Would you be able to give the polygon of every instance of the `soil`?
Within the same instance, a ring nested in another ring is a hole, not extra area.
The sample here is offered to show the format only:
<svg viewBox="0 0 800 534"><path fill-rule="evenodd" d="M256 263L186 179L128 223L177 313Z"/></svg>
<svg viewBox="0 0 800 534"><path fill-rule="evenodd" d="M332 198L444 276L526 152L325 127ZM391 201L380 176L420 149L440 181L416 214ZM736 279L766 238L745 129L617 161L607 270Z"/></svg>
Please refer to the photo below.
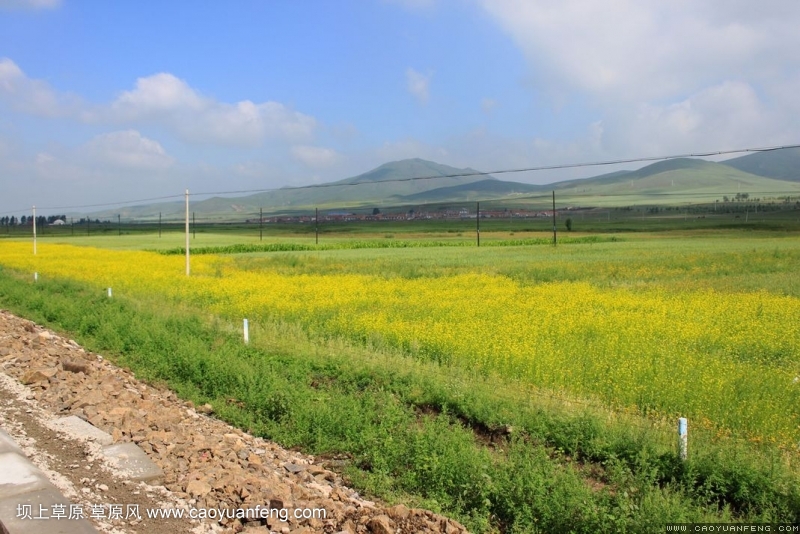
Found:
<svg viewBox="0 0 800 534"><path fill-rule="evenodd" d="M213 417L212 406L197 407L178 398L173 391L141 382L130 372L79 346L76 342L5 311L0 311L0 425L15 439L29 457L73 503L83 505L85 515L91 518L93 506L122 508L122 517L110 519L108 513L92 520L100 533L208 533L212 532L349 533L461 533L467 530L454 520L420 509L369 501L350 488L332 468L337 462L286 450L273 443L248 434ZM114 442L135 442L161 469L164 476L146 483L129 480L126 473L105 461L98 443L64 433L55 421L70 414L80 417L113 437ZM148 518L146 510L167 509L200 512L214 508L228 515L258 508L268 509L267 517L204 519ZM316 517L293 517L296 510L309 516L316 509ZM128 510L137 510L139 514L126 518Z"/></svg>

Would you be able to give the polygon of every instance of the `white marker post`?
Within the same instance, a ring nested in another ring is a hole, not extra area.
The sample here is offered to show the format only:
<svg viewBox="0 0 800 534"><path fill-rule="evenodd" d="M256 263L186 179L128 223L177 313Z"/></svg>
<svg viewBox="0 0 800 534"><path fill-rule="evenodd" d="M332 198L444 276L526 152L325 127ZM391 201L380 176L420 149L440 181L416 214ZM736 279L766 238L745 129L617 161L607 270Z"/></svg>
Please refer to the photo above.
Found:
<svg viewBox="0 0 800 534"><path fill-rule="evenodd" d="M678 430L679 438L679 453L680 459L684 461L687 459L688 451L688 423L686 418L679 418Z"/></svg>
<svg viewBox="0 0 800 534"><path fill-rule="evenodd" d="M34 272L34 282L38 282L38 272Z"/></svg>
<svg viewBox="0 0 800 534"><path fill-rule="evenodd" d="M249 344L249 326L248 319L243 319L243 332L244 342L245 344Z"/></svg>
<svg viewBox="0 0 800 534"><path fill-rule="evenodd" d="M112 297L112 289L113 288L109 287L107 289L107 297L110 298Z"/></svg>
<svg viewBox="0 0 800 534"><path fill-rule="evenodd" d="M37 253L37 243L36 220L36 210L35 206L36 205L32 206L33 220L33 254L36 255Z"/></svg>

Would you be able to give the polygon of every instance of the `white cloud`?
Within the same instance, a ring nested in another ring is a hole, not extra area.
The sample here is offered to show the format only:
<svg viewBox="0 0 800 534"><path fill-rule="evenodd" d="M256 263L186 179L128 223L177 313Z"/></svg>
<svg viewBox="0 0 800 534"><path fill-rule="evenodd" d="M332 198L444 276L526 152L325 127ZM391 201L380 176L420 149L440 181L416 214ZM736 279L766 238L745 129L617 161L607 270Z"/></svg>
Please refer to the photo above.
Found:
<svg viewBox="0 0 800 534"><path fill-rule="evenodd" d="M787 15L795 22L800 14L800 3L775 0L761 4L711 0L707 2L644 0L613 0L606 2L587 0L540 1L512 0L483 0L484 7L514 39L531 62L541 83L551 83L556 91L586 91L597 97L642 100L667 97L700 89L707 84L759 73L767 64L780 65L785 61L798 65L799 61L790 51L800 46L800 35L785 23ZM785 8L767 15L776 5Z"/></svg>
<svg viewBox="0 0 800 534"><path fill-rule="evenodd" d="M61 0L0 0L0 9L10 9L8 10L25 9L36 10L51 9L58 8L61 4Z"/></svg>
<svg viewBox="0 0 800 534"><path fill-rule="evenodd" d="M429 99L429 87L432 74L425 75L409 67L406 72L406 78L408 91L422 103L425 104Z"/></svg>
<svg viewBox="0 0 800 534"><path fill-rule="evenodd" d="M311 139L317 124L314 118L292 110L280 103L271 101L258 104L248 100L231 103L220 102L201 95L184 81L168 73L160 73L155 75L138 79L134 90L124 92L110 105L114 116L120 121L145 122L155 122L165 125L188 141L251 146L256 145L265 139L280 139L294 141Z"/></svg>
<svg viewBox="0 0 800 534"><path fill-rule="evenodd" d="M292 147L291 151L294 158L309 167L318 169L331 167L339 162L341 157L335 150L328 148L305 145L297 145Z"/></svg>
<svg viewBox="0 0 800 534"><path fill-rule="evenodd" d="M489 98L483 98L481 102L481 108L483 112L487 114L491 114L497 106L498 104L496 100Z"/></svg>
<svg viewBox="0 0 800 534"><path fill-rule="evenodd" d="M43 81L30 78L11 59L3 58L0 62L0 97L8 101L16 111L52 118L65 117L90 123L134 125L161 125L187 142L256 147L267 139L291 142L308 141L312 139L317 126L316 120L312 117L293 110L278 102L270 101L257 103L247 100L231 103L221 102L202 95L185 81L169 73L161 73L138 79L134 89L122 92L112 103L104 105L91 105L72 95L60 93Z"/></svg>
<svg viewBox="0 0 800 534"><path fill-rule="evenodd" d="M53 90L45 81L32 79L26 76L16 63L8 58L0 58L0 97L8 101L15 110L39 116L50 117L64 117L77 114L84 104L77 96L66 94L60 94Z"/></svg>
<svg viewBox="0 0 800 534"><path fill-rule="evenodd" d="M644 103L631 110L617 111L609 122L610 132L604 141L617 152L624 149L633 154L656 155L663 154L666 146L670 153L684 153L765 146L796 141L797 119L770 108L760 97L753 87L743 82L724 82L717 85L706 88L680 101L663 105Z"/></svg>
<svg viewBox="0 0 800 534"><path fill-rule="evenodd" d="M800 32L796 32L796 21L800 19L800 3L793 0L769 0L761 4L742 0L675 1L645 0L610 0L602 3L591 0L482 0L482 5L517 44L528 61L536 89L553 100L555 109L579 101L601 118L603 129L601 148L613 156L651 155L765 145L795 140L800 124L800 109L796 97L800 82L795 73L800 71L800 57L794 51L800 48Z"/></svg>
<svg viewBox="0 0 800 534"><path fill-rule="evenodd" d="M160 73L151 76L138 79L134 90L123 92L112 105L113 109L119 112L124 116L128 115L133 118L178 110L201 111L213 103L202 98L184 81L168 73Z"/></svg>
<svg viewBox="0 0 800 534"><path fill-rule="evenodd" d="M157 141L145 137L135 130L126 130L107 133L99 135L90 140L82 149L83 156L95 163L104 164L118 168L138 170L158 170L165 169L173 165L174 161Z"/></svg>

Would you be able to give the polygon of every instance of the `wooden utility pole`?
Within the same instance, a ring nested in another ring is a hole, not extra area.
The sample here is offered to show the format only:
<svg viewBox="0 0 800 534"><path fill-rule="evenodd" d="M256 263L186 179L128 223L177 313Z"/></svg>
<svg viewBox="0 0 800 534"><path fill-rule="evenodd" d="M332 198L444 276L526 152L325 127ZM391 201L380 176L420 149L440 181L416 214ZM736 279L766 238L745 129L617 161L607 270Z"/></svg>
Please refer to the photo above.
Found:
<svg viewBox="0 0 800 534"><path fill-rule="evenodd" d="M476 204L476 228L477 246L480 247L480 205L478 201Z"/></svg>
<svg viewBox="0 0 800 534"><path fill-rule="evenodd" d="M555 193L553 190L552 194L553 222L553 245L556 246L557 244L556 213L555 200Z"/></svg>
<svg viewBox="0 0 800 534"><path fill-rule="evenodd" d="M190 276L190 249L189 226L189 191L187 188L185 191L185 265L186 277Z"/></svg>

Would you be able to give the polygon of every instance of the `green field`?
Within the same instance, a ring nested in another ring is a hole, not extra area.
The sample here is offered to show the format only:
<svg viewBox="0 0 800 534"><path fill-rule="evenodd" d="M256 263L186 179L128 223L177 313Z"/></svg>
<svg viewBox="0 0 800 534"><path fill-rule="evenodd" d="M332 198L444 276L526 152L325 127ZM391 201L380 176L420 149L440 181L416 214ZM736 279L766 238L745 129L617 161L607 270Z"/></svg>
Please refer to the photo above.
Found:
<svg viewBox="0 0 800 534"><path fill-rule="evenodd" d="M559 237L593 238L551 245L547 220L481 221L481 248L476 247L475 220L328 225L320 235L320 245L335 244L341 248L195 256L193 285L179 290L182 257L140 252L181 247L185 237L176 231L158 235L123 226L98 235L44 235L37 260L14 240L0 240L0 305L60 329L152 381L164 382L195 402L211 402L218 415L255 433L337 460L354 485L379 497L424 505L456 516L476 532L647 532L669 521L800 521L800 382L800 282L796 272L800 257L795 211L748 213L746 222L734 212L698 218L674 209L666 213L613 210L571 214L575 232L559 228ZM270 243L314 245L313 227L287 225L267 228L262 241L255 226L205 227L191 239L191 248ZM685 463L677 458L676 418L681 415L690 418L690 456ZM251 313L253 343L244 347L239 336L241 313ZM116 287L113 302L101 295L105 283ZM97 273L74 266L78 258L96 266ZM539 238L541 244L514 245L514 241ZM30 283L32 269L40 271L40 283ZM391 241L410 244L402 248L383 248ZM56 242L92 248L57 248Z"/></svg>

